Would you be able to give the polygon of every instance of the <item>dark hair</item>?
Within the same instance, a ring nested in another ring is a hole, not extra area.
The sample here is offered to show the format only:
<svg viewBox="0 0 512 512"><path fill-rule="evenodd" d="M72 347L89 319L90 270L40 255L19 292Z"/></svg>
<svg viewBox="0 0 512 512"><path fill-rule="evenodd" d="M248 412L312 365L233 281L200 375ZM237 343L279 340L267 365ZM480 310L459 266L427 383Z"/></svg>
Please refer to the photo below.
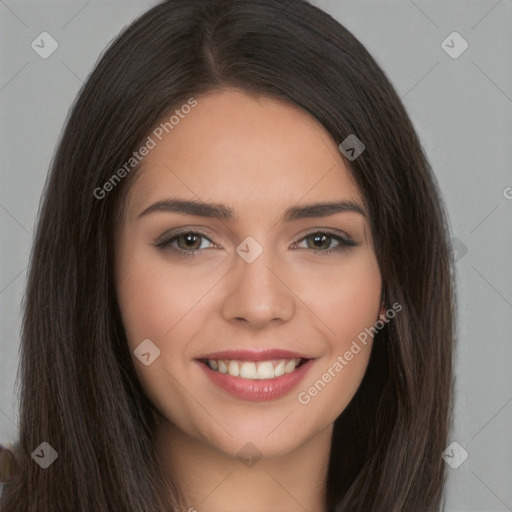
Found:
<svg viewBox="0 0 512 512"><path fill-rule="evenodd" d="M327 486L328 506L346 511L435 510L441 506L444 478L442 452L446 446L451 414L454 288L446 218L437 184L405 109L382 70L354 36L330 16L303 0L169 0L154 7L123 31L102 57L82 89L71 112L57 150L45 189L30 266L22 330L21 359L20 436L15 446L19 473L3 490L2 511L78 512L179 510L180 496L176 485L166 479L153 448L153 407L137 380L118 308L113 277L113 240L123 196L136 170L100 200L94 194L131 156L162 117L194 97L231 86L255 95L266 95L297 105L316 118L338 144L353 133L365 144L365 151L348 165L368 207L375 250L382 277L385 306L399 302L404 309L377 334L366 375L351 403L335 422ZM45 440L58 452L58 462L43 471L30 455Z"/></svg>

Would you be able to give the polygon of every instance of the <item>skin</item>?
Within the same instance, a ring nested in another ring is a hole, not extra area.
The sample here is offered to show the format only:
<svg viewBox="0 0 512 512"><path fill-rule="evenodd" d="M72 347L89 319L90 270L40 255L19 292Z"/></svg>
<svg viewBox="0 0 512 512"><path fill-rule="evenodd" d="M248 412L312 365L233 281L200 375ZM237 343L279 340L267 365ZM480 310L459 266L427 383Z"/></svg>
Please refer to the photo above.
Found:
<svg viewBox="0 0 512 512"><path fill-rule="evenodd" d="M122 315L137 374L159 417L154 445L168 473L182 489L187 509L213 512L325 510L325 485L333 423L355 394L367 368L372 340L306 404L299 403L297 393L307 390L344 354L361 331L375 324L381 313L381 277L371 240L368 217L352 211L283 222L285 208L321 202L353 201L364 208L363 199L337 146L321 124L302 109L275 99L251 96L233 88L199 97L197 106L147 154L126 198L116 249L116 285ZM297 351L316 360L303 381L283 397L265 402L253 402L235 398L213 385L195 359L204 354L235 348L279 348ZM152 204L171 198L223 204L232 208L238 218L227 220L159 210L138 216ZM202 232L208 238L197 238L195 255L179 255L170 248L192 252L182 238L161 249L153 245L164 233L179 227ZM234 250L249 235L263 247L263 253L252 263L245 262ZM149 339L160 349L160 355L147 367L132 353L144 339ZM336 238L318 242L312 234L326 232L350 238L357 244L328 255L325 251L339 246ZM262 458L249 468L236 454L248 441Z"/></svg>

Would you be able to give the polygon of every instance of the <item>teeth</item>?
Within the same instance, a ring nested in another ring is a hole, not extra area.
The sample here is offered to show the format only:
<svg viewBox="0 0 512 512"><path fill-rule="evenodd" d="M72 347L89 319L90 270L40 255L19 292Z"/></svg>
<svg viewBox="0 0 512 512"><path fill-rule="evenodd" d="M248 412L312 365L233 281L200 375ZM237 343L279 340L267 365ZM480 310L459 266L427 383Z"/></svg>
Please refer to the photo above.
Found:
<svg viewBox="0 0 512 512"><path fill-rule="evenodd" d="M247 379L260 380L275 378L294 371L301 360L296 359L273 361L265 361L257 362L229 360L209 360L205 361L211 369L226 374Z"/></svg>
<svg viewBox="0 0 512 512"><path fill-rule="evenodd" d="M239 376L243 378L250 379L257 379L258 377L258 373L256 368L256 364L252 362L248 362L241 365L240 374Z"/></svg>
<svg viewBox="0 0 512 512"><path fill-rule="evenodd" d="M219 362L218 360L218 371L225 374L228 373L228 369L227 366L224 361L220 360Z"/></svg>
<svg viewBox="0 0 512 512"><path fill-rule="evenodd" d="M293 371L295 369L296 365L294 361L296 360L290 360L290 361L286 363L285 368L285 373L289 373Z"/></svg>
<svg viewBox="0 0 512 512"><path fill-rule="evenodd" d="M274 371L275 377L281 376L284 375L285 371L285 363L284 361L280 361L278 365L275 367Z"/></svg>
<svg viewBox="0 0 512 512"><path fill-rule="evenodd" d="M259 379L263 379L274 378L274 368L273 364L269 361L265 361L267 362L262 362L258 365L257 370L257 378ZM294 365L292 360L293 367L292 372L294 368L295 370L295 363Z"/></svg>
<svg viewBox="0 0 512 512"><path fill-rule="evenodd" d="M239 365L237 361L230 361L228 368L228 373L233 376L239 376L240 372Z"/></svg>

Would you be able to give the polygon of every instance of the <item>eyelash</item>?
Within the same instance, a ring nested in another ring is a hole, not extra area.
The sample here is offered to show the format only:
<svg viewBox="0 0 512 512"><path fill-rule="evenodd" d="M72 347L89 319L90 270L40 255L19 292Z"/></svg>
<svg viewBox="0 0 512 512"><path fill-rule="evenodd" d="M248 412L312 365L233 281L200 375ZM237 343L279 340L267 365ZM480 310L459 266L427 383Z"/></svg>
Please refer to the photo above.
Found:
<svg viewBox="0 0 512 512"><path fill-rule="evenodd" d="M202 250L187 251L175 247L171 244L184 235L194 235L206 239L213 244L213 242L203 233L196 231L181 231L183 232L173 233L171 237L166 237L166 235L162 235L153 245L162 250L169 250L180 256L188 257L192 256L196 256L196 253L200 253ZM359 245L352 240L330 232L328 231L313 231L297 241L293 243L296 244L316 235L325 235L338 242L338 245L331 249L321 250L310 249L316 254L327 255L337 254L350 247L353 247Z"/></svg>

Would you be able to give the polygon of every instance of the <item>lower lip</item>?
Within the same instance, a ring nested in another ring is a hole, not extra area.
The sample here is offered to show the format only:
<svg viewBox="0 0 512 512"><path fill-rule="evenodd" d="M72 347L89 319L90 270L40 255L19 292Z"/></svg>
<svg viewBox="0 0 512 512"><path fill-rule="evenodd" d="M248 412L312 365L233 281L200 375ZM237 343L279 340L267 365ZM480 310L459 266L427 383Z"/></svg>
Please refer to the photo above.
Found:
<svg viewBox="0 0 512 512"><path fill-rule="evenodd" d="M287 393L301 381L309 370L315 360L311 359L303 364L291 373L270 379L245 379L240 377L236 377L213 370L204 362L198 361L203 370L213 383L233 396L240 399L260 402L273 400L282 397Z"/></svg>

